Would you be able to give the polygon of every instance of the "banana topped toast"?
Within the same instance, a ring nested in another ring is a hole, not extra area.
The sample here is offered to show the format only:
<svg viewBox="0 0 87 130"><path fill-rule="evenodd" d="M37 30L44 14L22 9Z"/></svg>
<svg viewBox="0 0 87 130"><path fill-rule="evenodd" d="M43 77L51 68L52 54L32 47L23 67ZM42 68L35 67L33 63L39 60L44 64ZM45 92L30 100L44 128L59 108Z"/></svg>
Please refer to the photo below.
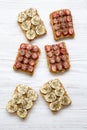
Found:
<svg viewBox="0 0 87 130"><path fill-rule="evenodd" d="M48 106L51 111L56 112L63 108L63 107L67 106L71 104L71 100L64 88L62 83L61 83L59 79L53 79L55 80L51 80L46 83L41 87L40 92L42 96L45 100L47 102Z"/></svg>
<svg viewBox="0 0 87 130"><path fill-rule="evenodd" d="M17 19L18 23L20 27L24 33L27 39L30 41L45 34L46 34L46 30L45 26L38 13L36 9L34 8L30 8L26 10L19 13Z"/></svg>
<svg viewBox="0 0 87 130"><path fill-rule="evenodd" d="M36 92L29 87L26 86L22 84L19 84L14 91L14 93L11 99L12 100L9 100L6 106L7 111L10 113L15 113L21 118L26 118L28 114L28 111L33 107L34 103L37 99L38 96Z"/></svg>
<svg viewBox="0 0 87 130"><path fill-rule="evenodd" d="M18 52L14 66L13 65L14 70L20 70L26 72L30 73L28 74L33 74L35 69L35 67L39 58L40 52L40 50L38 46L36 45L29 44L23 43L22 43L19 48L18 51Z"/></svg>
<svg viewBox="0 0 87 130"><path fill-rule="evenodd" d="M66 43L62 42L58 44L49 45L45 45L45 50L48 64L49 70L50 72L54 73L58 73L63 72L69 69L70 67L69 55L65 44Z"/></svg>
<svg viewBox="0 0 87 130"><path fill-rule="evenodd" d="M55 11L50 14L50 22L51 24L54 37L55 40L58 40L64 38L73 38L75 34L74 32L73 21L71 13L72 12L68 9L63 9Z"/></svg>

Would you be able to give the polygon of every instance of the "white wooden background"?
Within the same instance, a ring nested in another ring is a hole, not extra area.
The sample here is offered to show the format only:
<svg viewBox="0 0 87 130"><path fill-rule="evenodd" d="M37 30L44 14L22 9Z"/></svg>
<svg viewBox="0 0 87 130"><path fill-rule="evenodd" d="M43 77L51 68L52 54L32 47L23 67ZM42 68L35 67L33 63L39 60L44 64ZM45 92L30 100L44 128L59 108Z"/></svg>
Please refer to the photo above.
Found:
<svg viewBox="0 0 87 130"><path fill-rule="evenodd" d="M49 130L47 129L54 130L87 130L87 0L31 0L0 0L0 130ZM29 85L39 93L39 90L43 83L53 78L57 77L62 81L70 96L72 100L72 105L69 107L60 111L59 113L55 114L51 113L44 101L40 95L39 96L38 100L33 108L29 114L26 120L22 120L17 117L18 116L11 115L7 112L5 108L8 100L10 99L14 89L17 84L22 83L27 84ZM21 11L28 8L33 7L37 8L41 17L44 21L47 29L47 35L40 39L38 39L32 42L32 44L34 44L38 45L41 49L41 53L38 65L37 66L34 74L32 77L28 75L16 72L14 72L12 66L13 66L18 47L19 47L20 43L25 42L29 43L28 42L18 26L16 20L17 14ZM51 74L48 70L44 49L44 45L47 44L52 44L56 43L53 38L51 27L49 23L49 14L53 11L62 8L69 8L72 12L74 24L75 31L76 35L74 39L64 40L66 42L68 50L70 55L71 67L70 71L67 72L63 74L57 75L59 74L55 75Z"/></svg>

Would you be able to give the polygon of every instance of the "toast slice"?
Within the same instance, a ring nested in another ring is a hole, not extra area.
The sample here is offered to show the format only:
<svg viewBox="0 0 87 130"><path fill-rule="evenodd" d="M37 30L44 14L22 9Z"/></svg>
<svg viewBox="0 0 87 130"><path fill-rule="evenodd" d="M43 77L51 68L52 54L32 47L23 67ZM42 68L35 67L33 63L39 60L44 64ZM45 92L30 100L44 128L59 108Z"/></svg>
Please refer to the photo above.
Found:
<svg viewBox="0 0 87 130"><path fill-rule="evenodd" d="M59 79L54 79L52 80L51 80L47 82L41 87L40 92L42 96L46 102L49 108L52 112L56 112L67 106L71 104L71 100L66 91L63 85L60 81Z"/></svg>
<svg viewBox="0 0 87 130"><path fill-rule="evenodd" d="M28 113L33 106L34 104L37 99L38 95L37 94L32 88L22 84L18 84L20 85L17 85L15 89L12 97L11 100L9 100L6 106L7 111L10 113L17 114L17 116L23 119L27 117Z"/></svg>
<svg viewBox="0 0 87 130"><path fill-rule="evenodd" d="M49 69L50 72L55 73L59 73L64 72L68 70L69 70L70 66L69 56L66 46L64 42L62 42L58 44L49 45L45 45L45 49L47 60L48 65Z"/></svg>
<svg viewBox="0 0 87 130"><path fill-rule="evenodd" d="M42 36L46 34L47 33L44 23L40 17L36 9L34 8L30 8L26 10L19 13L17 19L18 24L23 32L26 38L30 41L34 40L34 39Z"/></svg>
<svg viewBox="0 0 87 130"><path fill-rule="evenodd" d="M68 38L73 38L75 35L73 24L73 19L72 18L71 11L68 9L63 9L55 11L50 14L50 21L52 28L54 38L56 41L61 39Z"/></svg>
<svg viewBox="0 0 87 130"><path fill-rule="evenodd" d="M33 74L37 63L39 58L40 52L40 50L38 46L37 45L33 45L29 43L30 44L24 43L22 43L19 48L18 51L18 53L14 64L13 67L14 70L19 71L25 72L31 75Z"/></svg>

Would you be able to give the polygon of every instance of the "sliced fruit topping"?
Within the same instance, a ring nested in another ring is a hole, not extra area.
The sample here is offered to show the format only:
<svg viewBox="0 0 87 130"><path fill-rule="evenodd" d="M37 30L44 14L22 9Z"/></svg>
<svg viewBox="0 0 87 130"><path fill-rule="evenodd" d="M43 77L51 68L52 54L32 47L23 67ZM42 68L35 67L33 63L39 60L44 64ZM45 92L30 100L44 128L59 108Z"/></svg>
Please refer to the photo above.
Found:
<svg viewBox="0 0 87 130"><path fill-rule="evenodd" d="M32 108L33 104L32 100L28 99L30 98L25 98L23 101L22 105L24 106L22 107L28 110Z"/></svg>
<svg viewBox="0 0 87 130"><path fill-rule="evenodd" d="M39 50L38 46L36 45L33 46L33 51L36 52L40 51Z"/></svg>
<svg viewBox="0 0 87 130"><path fill-rule="evenodd" d="M28 58L30 58L32 54L30 51L26 51L25 57Z"/></svg>
<svg viewBox="0 0 87 130"><path fill-rule="evenodd" d="M48 57L52 57L53 55L52 51L49 51L47 54Z"/></svg>
<svg viewBox="0 0 87 130"><path fill-rule="evenodd" d="M57 31L55 32L57 37L60 37L61 35L61 31Z"/></svg>
<svg viewBox="0 0 87 130"><path fill-rule="evenodd" d="M23 97L21 93L15 92L12 97L14 99L15 103L15 104L19 104L22 103Z"/></svg>
<svg viewBox="0 0 87 130"><path fill-rule="evenodd" d="M67 69L71 66L70 65L68 61L64 61L66 62L63 62L63 65L65 69Z"/></svg>
<svg viewBox="0 0 87 130"><path fill-rule="evenodd" d="M18 108L17 105L16 105L14 100L12 100L14 99L10 100L7 104L6 108L9 113L13 113L17 111Z"/></svg>
<svg viewBox="0 0 87 130"><path fill-rule="evenodd" d="M38 96L37 93L33 90L28 90L27 94L27 98L28 98L33 101L37 101L36 100Z"/></svg>
<svg viewBox="0 0 87 130"><path fill-rule="evenodd" d="M61 63L60 63L56 64L56 66L58 71L62 71L63 67Z"/></svg>
<svg viewBox="0 0 87 130"><path fill-rule="evenodd" d="M56 72L57 70L56 64L52 64L51 66L50 64L50 71L52 72Z"/></svg>
<svg viewBox="0 0 87 130"><path fill-rule="evenodd" d="M27 48L28 51L32 50L33 47L32 44L29 43L26 48Z"/></svg>
<svg viewBox="0 0 87 130"><path fill-rule="evenodd" d="M26 31L30 29L31 25L31 22L28 20L24 21L21 25L21 28Z"/></svg>
<svg viewBox="0 0 87 130"><path fill-rule="evenodd" d="M26 45L27 47L26 43L22 43L20 46L20 49L26 49Z"/></svg>
<svg viewBox="0 0 87 130"><path fill-rule="evenodd" d="M19 55L24 56L25 54L25 50L24 49L20 49L19 51Z"/></svg>
<svg viewBox="0 0 87 130"><path fill-rule="evenodd" d="M29 59L25 58L24 57L24 62L23 60L24 64L28 64L29 63Z"/></svg>
<svg viewBox="0 0 87 130"><path fill-rule="evenodd" d="M65 92L63 88L61 87L60 87L56 89L55 92L56 96L63 96Z"/></svg>
<svg viewBox="0 0 87 130"><path fill-rule="evenodd" d="M46 45L45 48L46 52L50 52L50 51L52 47L50 45Z"/></svg>
<svg viewBox="0 0 87 130"><path fill-rule="evenodd" d="M30 8L29 10L28 8L26 12L29 17L33 17L37 14L37 10L34 8Z"/></svg>
<svg viewBox="0 0 87 130"><path fill-rule="evenodd" d="M34 25L39 25L41 21L41 18L37 15L35 16L31 19L31 23Z"/></svg>
<svg viewBox="0 0 87 130"><path fill-rule="evenodd" d="M50 93L52 89L51 88L49 84L48 83L44 85L40 90L43 94L45 94Z"/></svg>
<svg viewBox="0 0 87 130"><path fill-rule="evenodd" d="M26 94L28 90L28 89L25 85L21 84L20 83L17 87L18 92L21 94Z"/></svg>
<svg viewBox="0 0 87 130"><path fill-rule="evenodd" d="M71 11L69 9L65 9L65 14L67 15L71 15Z"/></svg>
<svg viewBox="0 0 87 130"><path fill-rule="evenodd" d="M59 102L60 101L62 105L69 105L71 102L70 98L67 96L63 96L59 98Z"/></svg>
<svg viewBox="0 0 87 130"><path fill-rule="evenodd" d="M29 64L28 71L31 73L33 73L34 69L34 67L30 65Z"/></svg>
<svg viewBox="0 0 87 130"><path fill-rule="evenodd" d="M19 56L17 60L20 62L24 61L23 60L23 56Z"/></svg>
<svg viewBox="0 0 87 130"><path fill-rule="evenodd" d="M13 66L17 68L15 69L20 69L22 66L23 65L19 62L15 62L17 63Z"/></svg>
<svg viewBox="0 0 87 130"><path fill-rule="evenodd" d="M53 58L49 58L49 63L54 64L55 62L55 57L51 57Z"/></svg>
<svg viewBox="0 0 87 130"><path fill-rule="evenodd" d="M60 81L57 79L55 79L50 82L50 86L54 89L56 89L60 87L61 85Z"/></svg>
<svg viewBox="0 0 87 130"><path fill-rule="evenodd" d="M17 110L17 115L21 118L25 118L27 115L28 114L26 109L20 108Z"/></svg>
<svg viewBox="0 0 87 130"><path fill-rule="evenodd" d="M74 34L74 30L71 26L71 28L69 28L69 34L72 35Z"/></svg>
<svg viewBox="0 0 87 130"><path fill-rule="evenodd" d="M50 104L49 106L52 111L59 111L61 108L61 103L59 101L55 101L51 103Z"/></svg>
<svg viewBox="0 0 87 130"><path fill-rule="evenodd" d="M46 101L48 102L52 102L56 100L56 96L55 93L51 92L52 93L49 93L44 96Z"/></svg>
<svg viewBox="0 0 87 130"><path fill-rule="evenodd" d="M36 33L39 35L41 35L45 34L46 31L44 25L38 25L37 27L36 25L35 31L36 29Z"/></svg>
<svg viewBox="0 0 87 130"><path fill-rule="evenodd" d="M36 36L36 34L34 30L32 28L30 31L29 29L26 33L26 37L30 40L34 39Z"/></svg>
<svg viewBox="0 0 87 130"><path fill-rule="evenodd" d="M58 64L61 60L59 56L57 56L56 59L55 59Z"/></svg>
<svg viewBox="0 0 87 130"><path fill-rule="evenodd" d="M24 22L27 18L27 14L25 12L21 12L18 14L17 21L21 23Z"/></svg>
<svg viewBox="0 0 87 130"><path fill-rule="evenodd" d="M38 57L38 53L34 53L36 52L32 53L32 59L36 60Z"/></svg>
<svg viewBox="0 0 87 130"><path fill-rule="evenodd" d="M24 64L23 63L21 69L24 71L26 71L28 67L28 65Z"/></svg>

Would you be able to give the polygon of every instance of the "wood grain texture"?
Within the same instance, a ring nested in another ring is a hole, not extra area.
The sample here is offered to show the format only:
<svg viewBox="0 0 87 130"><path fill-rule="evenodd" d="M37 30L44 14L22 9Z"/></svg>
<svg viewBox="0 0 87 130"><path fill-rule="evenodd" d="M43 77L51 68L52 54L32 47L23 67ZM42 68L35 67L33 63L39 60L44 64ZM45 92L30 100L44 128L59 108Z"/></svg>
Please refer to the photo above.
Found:
<svg viewBox="0 0 87 130"><path fill-rule="evenodd" d="M27 0L18 1L16 0L0 0L0 130L20 130L18 129L25 130L58 130L56 129L63 130L87 130L87 42L87 0L78 0L80 1L72 0L58 0L47 0L31 0L33 1ZM40 95L39 96L38 100L32 110L29 114L27 119L25 120L21 120L17 117L13 115L10 115L5 109L6 104L9 99L10 99L13 92L17 84L22 83L27 84L37 91L39 95L39 90L42 85L46 82L51 79L57 78L58 77L60 79L72 100L72 105L69 107L60 111L59 113L55 114L51 113L44 101ZM25 42L29 43L18 26L16 20L17 14L22 10L24 10L30 7L36 7L41 17L44 22L47 29L47 35L39 39L34 40L32 43L37 45L41 48L41 52L42 52L40 56L38 66L37 64L35 72L33 76L31 76L17 72L13 71L13 66L16 54L17 54L17 50L19 47L20 43ZM75 31L76 35L74 39L65 39L66 44L69 52L71 64L71 69L67 72L63 74L51 74L48 70L48 68L44 49L44 45L46 44L50 44L59 43L54 41L52 32L51 27L49 21L49 14L55 10L59 9L63 9L61 8L69 8L72 12Z"/></svg>

